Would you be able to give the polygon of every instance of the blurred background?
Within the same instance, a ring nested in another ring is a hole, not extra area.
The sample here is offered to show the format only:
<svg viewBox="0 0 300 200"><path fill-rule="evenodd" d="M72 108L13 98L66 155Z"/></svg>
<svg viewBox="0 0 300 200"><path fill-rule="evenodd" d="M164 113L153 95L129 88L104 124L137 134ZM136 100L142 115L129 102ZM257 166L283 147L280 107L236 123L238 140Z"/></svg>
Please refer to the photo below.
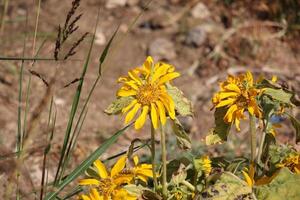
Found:
<svg viewBox="0 0 300 200"><path fill-rule="evenodd" d="M37 61L33 67L29 61L25 62L24 89L28 80L30 70L37 72L40 77L32 76L29 114L37 107L47 88L42 79L49 81L57 68L54 101L57 112L57 119L51 154L52 165L56 166L66 127L73 97L77 85L64 86L80 76L96 22L97 14L100 7L100 17L90 64L84 84L82 99L86 98L88 92L97 76L100 53L118 26L119 32L104 68L102 79L96 89L89 104L88 113L79 138L72 165L75 166L114 132L123 126L123 116L108 116L102 111L114 100L118 85L115 80L121 75L125 75L128 69L141 65L149 54L157 61L162 60L175 66L182 76L174 82L193 103L194 117L181 121L193 139L194 151L203 152L203 139L214 124L211 97L218 88L218 82L225 79L228 74L236 74L251 70L257 79L261 74L269 78L273 75L278 76L279 82L299 94L300 90L300 2L296 0L255 1L251 0L238 1L230 0L153 0L150 4L144 0L82 0L77 12L83 14L78 23L79 28L66 45L72 46L73 41L86 32L92 33L80 44L75 55L65 62ZM0 60L0 170L1 188L5 189L5 181L16 164L9 155L14 151L17 128L18 84L18 73L22 62L13 60ZM0 49L0 57L22 57L24 33L27 32L25 57L32 57L34 32L36 20L38 0L1 0L0 9L1 24ZM62 25L71 6L71 0L42 0L37 32L36 49L45 41L38 57L53 58L58 25ZM41 174L42 153L45 146L46 136L42 134L47 122L47 107L42 114L35 131L37 136L32 139L30 147L30 154L24 165L25 174L31 182L22 188L23 192L31 191L35 184L40 182ZM149 139L149 126L137 132L131 128L103 157L126 150L132 139L137 138ZM241 151L247 144L245 130L227 144L207 149L211 154L222 155L225 148L236 155L240 155ZM284 123L278 135L283 143L290 141L294 138L290 124ZM169 150L174 150L176 141L169 139ZM49 172L50 179L54 176L55 166ZM131 28L132 23L141 12L142 14ZM246 131L248 124L242 124ZM295 114L299 116L299 111L295 110Z"/></svg>

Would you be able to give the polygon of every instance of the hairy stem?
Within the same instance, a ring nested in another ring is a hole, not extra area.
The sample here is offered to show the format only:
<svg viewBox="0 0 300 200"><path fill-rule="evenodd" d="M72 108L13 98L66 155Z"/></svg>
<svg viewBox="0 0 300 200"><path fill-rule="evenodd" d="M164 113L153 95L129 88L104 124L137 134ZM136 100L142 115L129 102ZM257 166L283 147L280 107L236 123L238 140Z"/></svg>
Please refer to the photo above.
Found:
<svg viewBox="0 0 300 200"><path fill-rule="evenodd" d="M162 159L162 189L163 199L167 199L167 157L166 146L166 142L165 133L163 127L161 127L161 143Z"/></svg>
<svg viewBox="0 0 300 200"><path fill-rule="evenodd" d="M156 192L157 190L157 184L156 169L155 154L155 130L153 126L151 126L151 151L152 167L153 178L154 188Z"/></svg>
<svg viewBox="0 0 300 200"><path fill-rule="evenodd" d="M255 116L254 116L250 114L249 113L250 119L249 123L250 127L250 134L251 150L251 162L255 162L256 156L256 145L257 147L256 140L256 133L255 120Z"/></svg>

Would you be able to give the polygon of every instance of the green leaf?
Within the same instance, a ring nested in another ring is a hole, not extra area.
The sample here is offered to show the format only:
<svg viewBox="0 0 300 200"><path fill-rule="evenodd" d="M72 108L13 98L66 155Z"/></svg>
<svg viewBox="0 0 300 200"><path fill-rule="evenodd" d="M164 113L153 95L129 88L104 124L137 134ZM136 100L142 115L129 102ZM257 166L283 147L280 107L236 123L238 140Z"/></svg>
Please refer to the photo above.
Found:
<svg viewBox="0 0 300 200"><path fill-rule="evenodd" d="M193 112L192 105L191 101L184 97L183 92L176 87L169 84L167 84L167 91L168 93L172 98L175 104L175 108L179 115L184 116L193 116Z"/></svg>
<svg viewBox="0 0 300 200"><path fill-rule="evenodd" d="M258 199L269 200L299 200L300 194L300 175L296 174L294 174L287 168L282 168L279 173L269 184L257 187L256 192L257 197Z"/></svg>
<svg viewBox="0 0 300 200"><path fill-rule="evenodd" d="M107 140L99 147L85 160L76 168L59 184L54 192L50 192L46 195L45 200L50 200L55 199L59 192L66 186L71 182L81 175L83 173L91 166L93 162L101 156L111 145L115 143L118 138L130 125L129 125L118 131L111 137Z"/></svg>
<svg viewBox="0 0 300 200"><path fill-rule="evenodd" d="M224 172L220 177L215 184L210 186L205 190L201 193L202 199L207 200L223 200L227 199L228 200L241 199L245 200L256 199L253 194L252 191L251 187L248 186L246 182L242 180L233 174L229 172Z"/></svg>
<svg viewBox="0 0 300 200"><path fill-rule="evenodd" d="M109 115L113 114L117 114L121 112L121 110L130 104L133 99L133 97L123 97L119 98L114 101L105 109L105 113L109 114Z"/></svg>
<svg viewBox="0 0 300 200"><path fill-rule="evenodd" d="M283 103L290 104L291 104L291 99L293 96L293 94L282 89L265 88L264 92L262 93L270 96L272 97L272 98L279 101Z"/></svg>
<svg viewBox="0 0 300 200"><path fill-rule="evenodd" d="M143 192L143 190L145 190L148 188L144 188L144 187L140 185L129 184L122 187L124 188L124 189L128 191L128 193L136 196L141 196Z"/></svg>
<svg viewBox="0 0 300 200"><path fill-rule="evenodd" d="M294 128L295 128L296 134L296 143L300 142L300 122L295 118L291 115L289 115L289 117Z"/></svg>
<svg viewBox="0 0 300 200"><path fill-rule="evenodd" d="M177 142L178 147L182 149L191 149L191 141L188 135L185 131L184 128L178 120L178 119L175 118L174 120L171 120L173 131L175 134Z"/></svg>
<svg viewBox="0 0 300 200"><path fill-rule="evenodd" d="M211 131L210 131L209 135L206 136L206 144L209 145L218 144L223 142L227 140L227 137L229 133L231 126L231 124L225 123L224 118L228 109L226 107L222 107L220 108L216 108L214 115L215 121L215 128Z"/></svg>

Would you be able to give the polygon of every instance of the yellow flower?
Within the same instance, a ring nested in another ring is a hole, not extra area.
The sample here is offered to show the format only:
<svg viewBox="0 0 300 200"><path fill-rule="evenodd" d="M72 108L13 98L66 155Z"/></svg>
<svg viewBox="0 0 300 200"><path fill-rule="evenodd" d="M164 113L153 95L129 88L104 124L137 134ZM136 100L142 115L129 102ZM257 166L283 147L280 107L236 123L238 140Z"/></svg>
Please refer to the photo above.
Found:
<svg viewBox="0 0 300 200"><path fill-rule="evenodd" d="M110 173L107 171L105 165L99 160L94 161L94 165L97 170L100 179L92 178L83 179L79 181L79 185L88 185L97 188L99 192L100 196L98 199L108 200L113 199L113 200L118 198L115 197L120 194L121 192L124 197L124 192L121 187L122 185L130 183L133 179L133 175L130 171L124 170L125 164L126 166L126 161L127 157L123 155L116 163L111 170ZM97 195L96 191L92 189L91 192L89 199L93 200L97 200L97 198L95 198ZM83 198L85 200L89 200L88 196L84 195ZM128 194L128 196L132 196L130 195Z"/></svg>
<svg viewBox="0 0 300 200"><path fill-rule="evenodd" d="M254 115L261 118L262 114L258 105L256 101L256 98L260 91L254 87L254 83L252 74L248 71L247 73L242 75L236 76L229 75L226 81L220 84L220 91L213 96L212 101L216 108L218 108L226 106L228 109L224 117L224 121L227 123L234 123L238 131L240 131L239 123L241 119L245 119L244 111L248 111L252 115Z"/></svg>
<svg viewBox="0 0 300 200"><path fill-rule="evenodd" d="M173 100L166 90L166 83L180 76L179 72L175 72L175 68L171 65L165 63L159 62L154 64L152 57L148 56L142 67L138 67L128 72L128 76L122 77L119 78L118 82L123 83L123 86L118 90L117 95L119 97L133 97L133 99L129 105L122 109L122 113L127 113L125 119L126 124L132 121L135 117L137 113L141 110L141 114L137 118L135 122L135 129L139 129L142 128L146 120L147 115L150 113L152 124L155 129L159 126L160 122L163 126L166 122L167 113L171 119L175 119L175 105Z"/></svg>
<svg viewBox="0 0 300 200"><path fill-rule="evenodd" d="M286 158L280 163L276 165L276 166L280 168L285 167L289 168L291 171L297 174L300 174L300 154L298 153L299 154L290 155Z"/></svg>
<svg viewBox="0 0 300 200"><path fill-rule="evenodd" d="M212 169L211 162L210 158L207 156L203 156L199 159L196 159L195 161L195 165L197 169L198 170L199 170L203 171L206 176L207 176L211 173Z"/></svg>
<svg viewBox="0 0 300 200"><path fill-rule="evenodd" d="M114 195L110 198L105 198L104 196L100 196L100 195L96 188L92 188L89 195L82 195L81 194L80 199L85 200L104 200L108 199L115 200L135 200L138 198L135 196L130 194L124 189L118 189L114 190Z"/></svg>
<svg viewBox="0 0 300 200"><path fill-rule="evenodd" d="M144 182L147 183L147 179L150 177L151 178L153 177L152 166L151 164L139 164L139 160L138 156L133 156L134 166L132 170L134 175L139 179Z"/></svg>

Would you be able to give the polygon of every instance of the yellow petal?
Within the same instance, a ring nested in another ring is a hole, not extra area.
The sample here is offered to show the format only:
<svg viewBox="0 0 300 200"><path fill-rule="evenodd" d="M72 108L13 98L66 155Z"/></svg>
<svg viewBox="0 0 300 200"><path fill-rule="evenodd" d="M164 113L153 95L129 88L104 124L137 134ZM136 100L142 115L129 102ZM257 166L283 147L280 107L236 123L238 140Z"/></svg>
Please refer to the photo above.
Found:
<svg viewBox="0 0 300 200"><path fill-rule="evenodd" d="M225 100L221 100L216 106L216 108L217 108L229 105L233 104L233 103L237 100L233 98L229 98Z"/></svg>
<svg viewBox="0 0 300 200"><path fill-rule="evenodd" d="M166 115L164 106L161 101L156 101L157 109L158 107L159 117L162 124L163 126L166 122Z"/></svg>
<svg viewBox="0 0 300 200"><path fill-rule="evenodd" d="M137 166L139 162L139 160L138 156L135 155L133 158L133 163L134 161L135 166Z"/></svg>
<svg viewBox="0 0 300 200"><path fill-rule="evenodd" d="M86 195L81 195L81 199L84 200L91 200L90 197L89 197Z"/></svg>
<svg viewBox="0 0 300 200"><path fill-rule="evenodd" d="M173 100L170 98L168 98L168 95L161 95L159 98L160 100L163 104L167 110L168 113L171 119L175 119L175 108Z"/></svg>
<svg viewBox="0 0 300 200"><path fill-rule="evenodd" d="M136 82L132 81L128 81L124 83L126 84L124 85L127 85L133 89L136 90L138 90L138 86L137 86Z"/></svg>
<svg viewBox="0 0 300 200"><path fill-rule="evenodd" d="M135 116L138 110L140 109L141 105L142 104L136 103L131 111L129 111L125 118L125 124L129 123Z"/></svg>
<svg viewBox="0 0 300 200"><path fill-rule="evenodd" d="M149 110L149 106L143 106L142 112L140 116L138 118L135 123L135 129L137 129L137 130L141 128L142 128L142 127L144 124L146 120L147 115Z"/></svg>
<svg viewBox="0 0 300 200"><path fill-rule="evenodd" d="M251 187L253 186L253 182L248 174L244 171L242 171L244 177L248 185Z"/></svg>
<svg viewBox="0 0 300 200"><path fill-rule="evenodd" d="M150 72L152 68L153 64L153 62L154 62L152 57L150 56L149 55L146 59L146 60L143 65L145 69L149 71Z"/></svg>
<svg viewBox="0 0 300 200"><path fill-rule="evenodd" d="M125 113L133 107L137 102L137 100L135 99L133 100L132 101L129 105L122 109L122 112Z"/></svg>
<svg viewBox="0 0 300 200"><path fill-rule="evenodd" d="M145 183L147 183L148 177L141 175L137 175L138 179L139 179Z"/></svg>
<svg viewBox="0 0 300 200"><path fill-rule="evenodd" d="M83 179L79 181L79 185L99 185L100 181L95 179Z"/></svg>
<svg viewBox="0 0 300 200"><path fill-rule="evenodd" d="M247 79L248 83L249 86L253 86L253 76L251 72L249 71L247 71L246 74Z"/></svg>
<svg viewBox="0 0 300 200"><path fill-rule="evenodd" d="M163 63L158 63L154 66L156 66L151 81L151 83L153 83L157 80L162 76L166 74L167 73L169 68L170 68L170 65L162 64Z"/></svg>
<svg viewBox="0 0 300 200"><path fill-rule="evenodd" d="M121 156L123 157L119 157L121 158L116 162L111 171L111 177L113 177L123 170L126 164L126 161L127 157L125 156Z"/></svg>
<svg viewBox="0 0 300 200"><path fill-rule="evenodd" d="M240 122L239 118L236 118L235 120L235 124L237 131L240 131Z"/></svg>
<svg viewBox="0 0 300 200"><path fill-rule="evenodd" d="M152 104L151 102L151 118L152 124L155 130L156 128L157 130L158 124L158 117L156 107L153 102Z"/></svg>
<svg viewBox="0 0 300 200"><path fill-rule="evenodd" d="M278 78L275 74L274 76L273 74L271 82L272 81L274 83L276 83Z"/></svg>
<svg viewBox="0 0 300 200"><path fill-rule="evenodd" d="M228 84L223 87L228 90L238 92L236 93L241 93L241 91L237 85L235 84Z"/></svg>
<svg viewBox="0 0 300 200"><path fill-rule="evenodd" d="M117 92L117 96L122 97L133 96L137 94L137 91L133 90L127 90L121 89Z"/></svg>
<svg viewBox="0 0 300 200"><path fill-rule="evenodd" d="M238 108L236 104L235 104L231 106L230 106L226 113L226 115L224 117L225 122L228 122L229 123L233 121L233 117L234 113Z"/></svg>
<svg viewBox="0 0 300 200"><path fill-rule="evenodd" d="M158 82L158 85L163 84L180 76L180 73L176 72L171 72L173 73L170 73L161 77Z"/></svg>
<svg viewBox="0 0 300 200"><path fill-rule="evenodd" d="M91 191L91 195L90 195L92 198L92 200L103 200L103 197L99 195L98 191L94 188L92 188Z"/></svg>
<svg viewBox="0 0 300 200"><path fill-rule="evenodd" d="M222 99L220 100L230 97L235 97L239 95L239 93L233 92L220 92L219 95L219 99Z"/></svg>
<svg viewBox="0 0 300 200"><path fill-rule="evenodd" d="M128 73L129 77L133 79L138 85L142 85L142 81L141 80L136 73L136 72L133 71L135 70L130 70Z"/></svg>
<svg viewBox="0 0 300 200"><path fill-rule="evenodd" d="M108 177L108 174L105 166L100 160L96 160L94 163L94 164L97 169L99 176L104 179Z"/></svg>

